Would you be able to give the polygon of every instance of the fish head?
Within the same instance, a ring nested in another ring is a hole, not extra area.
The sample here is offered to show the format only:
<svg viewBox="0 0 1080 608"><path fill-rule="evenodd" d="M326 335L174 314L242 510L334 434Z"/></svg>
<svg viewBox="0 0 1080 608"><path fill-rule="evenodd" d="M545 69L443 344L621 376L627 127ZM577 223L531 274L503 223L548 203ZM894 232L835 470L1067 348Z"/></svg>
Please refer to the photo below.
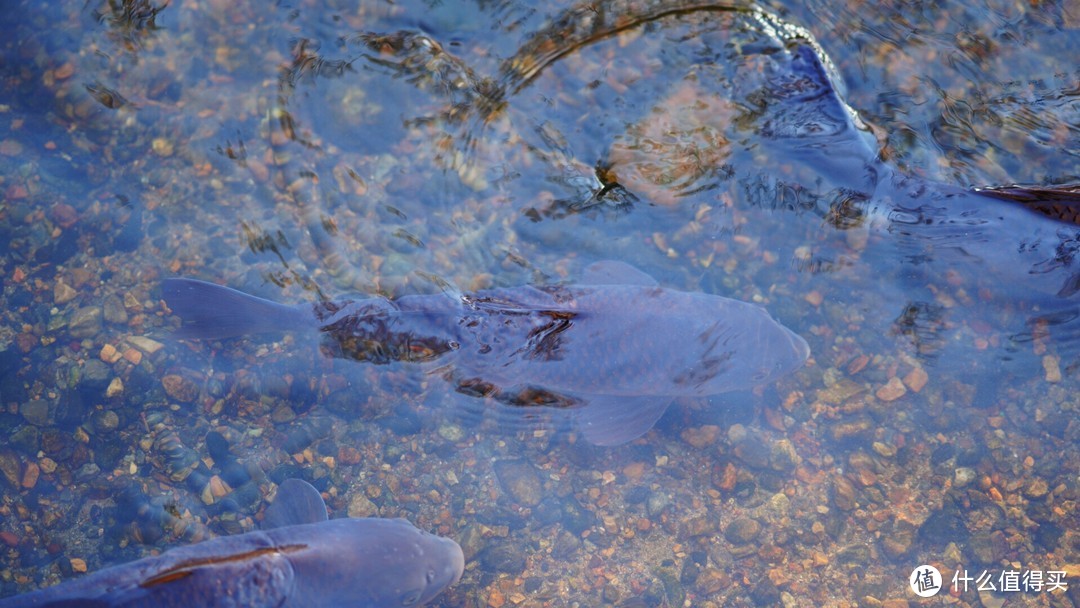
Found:
<svg viewBox="0 0 1080 608"><path fill-rule="evenodd" d="M412 572L412 576L406 580L409 585L410 593L401 597L402 606L424 605L450 586L458 582L463 574L465 561L462 549L455 541L414 528L415 536L413 542L419 553L420 568ZM399 520L411 526L406 520Z"/></svg>
<svg viewBox="0 0 1080 608"><path fill-rule="evenodd" d="M403 519L359 518L343 518L293 528L309 549L289 555L297 583L296 593L299 599L318 598L321 606L356 605L379 607L408 607L424 605L460 579L464 568L464 554L455 541L422 531Z"/></svg>

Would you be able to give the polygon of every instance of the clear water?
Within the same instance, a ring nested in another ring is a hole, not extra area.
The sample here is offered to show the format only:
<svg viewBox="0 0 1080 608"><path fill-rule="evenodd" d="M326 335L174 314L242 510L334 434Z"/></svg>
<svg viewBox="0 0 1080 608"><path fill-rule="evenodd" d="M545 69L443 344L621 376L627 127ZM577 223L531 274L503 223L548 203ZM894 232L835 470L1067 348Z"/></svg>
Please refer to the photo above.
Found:
<svg viewBox="0 0 1080 608"><path fill-rule="evenodd" d="M774 3L767 6L630 2L597 7L503 3L172 3L69 3L7 7L0 93L0 266L4 284L0 337L0 541L0 595L10 596L180 544L254 528L274 483L299 475L323 490L333 514L401 517L462 543L469 561L465 577L433 606L651 606L844 605L915 597L907 582L916 565L933 564L946 576L1077 570L1077 297L1067 291L1080 230L994 200L986 212L957 188L1018 183L1050 185L1080 182L1076 7L1063 5ZM751 393L678 400L650 433L626 446L599 449L579 439L460 417L447 384L404 365L378 366L325 358L303 334L205 343L175 341L158 286L163 276L196 276L285 303L352 294L396 296L573 282L600 259L629 262L668 287L755 302L810 343L812 357L803 370ZM839 95L867 128L821 135L850 117L763 97L785 74L785 42L812 39L832 62ZM1079 600L1069 591L1005 592L1011 606ZM881 154L881 170L896 176L896 188L869 185L863 168ZM998 601L972 583L957 601L973 606Z"/></svg>

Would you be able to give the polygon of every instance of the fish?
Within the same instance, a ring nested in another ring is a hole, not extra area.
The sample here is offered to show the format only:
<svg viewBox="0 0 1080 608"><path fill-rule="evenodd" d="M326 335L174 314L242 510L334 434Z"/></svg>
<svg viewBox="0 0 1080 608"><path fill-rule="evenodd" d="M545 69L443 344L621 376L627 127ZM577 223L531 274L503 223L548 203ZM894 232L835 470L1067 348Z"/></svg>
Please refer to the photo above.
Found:
<svg viewBox="0 0 1080 608"><path fill-rule="evenodd" d="M1056 306L1080 293L1080 185L1040 186L1011 186L966 188L905 174L884 159L869 128L842 97L842 87L828 57L808 34L800 33L783 41L783 50L770 55L776 76L764 86L761 136L764 144L787 158L795 158L831 181L837 194L821 212L834 227L844 230L860 227L881 237L876 255L885 260L902 260L912 273L944 273L959 267L978 269L980 275L990 279L1002 299L1026 298L1035 293L1054 297L1043 305Z"/></svg>
<svg viewBox="0 0 1080 608"><path fill-rule="evenodd" d="M300 479L289 479L280 484L276 500L265 510L262 530L231 536L219 537L106 569L48 588L0 600L0 608L56 608L185 607L255 608L320 607L393 608L424 605L459 580L464 570L464 556L457 542L421 531L404 519L360 518L328 519L325 505L317 489Z"/></svg>
<svg viewBox="0 0 1080 608"><path fill-rule="evenodd" d="M408 295L392 299L378 297L286 305L259 298L227 287L188 278L168 278L162 281L163 300L182 321L174 335L188 339L216 339L287 330L317 334L323 338L323 351L335 357L376 364L411 362L449 381L459 393L479 397L502 395L501 406L535 415L537 407L570 412L573 424L591 444L608 446L624 444L648 432L675 398L709 396L771 383L802 367L811 350L804 339L772 318L763 307L722 296L663 288L652 277L625 263L609 260L591 264L578 284L500 288L460 294Z"/></svg>

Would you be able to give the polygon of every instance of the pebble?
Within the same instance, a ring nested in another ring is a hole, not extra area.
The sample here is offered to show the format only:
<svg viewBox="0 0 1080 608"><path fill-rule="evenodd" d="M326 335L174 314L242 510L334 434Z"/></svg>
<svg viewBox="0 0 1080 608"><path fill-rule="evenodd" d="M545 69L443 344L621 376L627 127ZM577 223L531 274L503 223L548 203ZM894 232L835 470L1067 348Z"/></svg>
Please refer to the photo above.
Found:
<svg viewBox="0 0 1080 608"><path fill-rule="evenodd" d="M132 348L126 348L123 353L123 358L128 361L134 365L138 365L141 361L143 355L139 350Z"/></svg>
<svg viewBox="0 0 1080 608"><path fill-rule="evenodd" d="M754 429L750 429L740 424L736 424L729 428L728 435L729 440L734 446L734 454L746 464L752 468L766 468L769 464L770 448L765 437L761 432Z"/></svg>
<svg viewBox="0 0 1080 608"><path fill-rule="evenodd" d="M669 495L662 491L652 491L649 495L646 501L646 511L650 517L655 518L661 514L670 504L671 500Z"/></svg>
<svg viewBox="0 0 1080 608"><path fill-rule="evenodd" d="M738 545L747 544L755 540L760 533L762 528L761 524L752 518L743 517L736 519L730 523L724 532L725 538L730 542Z"/></svg>
<svg viewBox="0 0 1080 608"><path fill-rule="evenodd" d="M361 492L356 492L350 500L347 512L348 516L356 518L365 517L372 517L378 515L378 507Z"/></svg>
<svg viewBox="0 0 1080 608"><path fill-rule="evenodd" d="M47 401L40 399L34 399L24 404L20 407L20 411L25 419L30 423L36 426L47 426L49 423L49 405Z"/></svg>
<svg viewBox="0 0 1080 608"><path fill-rule="evenodd" d="M894 559L899 560L907 556L911 550L915 538L914 530L898 530L889 535L882 538L882 546L885 552Z"/></svg>
<svg viewBox="0 0 1080 608"><path fill-rule="evenodd" d="M2 449L0 452L0 472L3 476L13 487L17 487L20 483L21 479L21 461L18 455L14 451L7 449Z"/></svg>
<svg viewBox="0 0 1080 608"><path fill-rule="evenodd" d="M1024 495L1030 498L1036 499L1044 497L1049 491L1048 483L1043 478L1036 478L1024 489Z"/></svg>
<svg viewBox="0 0 1080 608"><path fill-rule="evenodd" d="M465 434L462 428L455 424L443 424L439 426L437 431L440 437L448 441L455 442L461 441L464 438Z"/></svg>
<svg viewBox="0 0 1080 608"><path fill-rule="evenodd" d="M703 596L710 596L730 587L733 581L730 575L726 572L720 569L712 567L707 567L701 571L695 582L696 591Z"/></svg>
<svg viewBox="0 0 1080 608"><path fill-rule="evenodd" d="M1058 383L1062 381L1062 376L1059 363L1059 359L1053 355L1045 355L1042 360L1042 364L1044 369L1046 381L1052 383Z"/></svg>
<svg viewBox="0 0 1080 608"><path fill-rule="evenodd" d="M891 444L875 441L872 445L873 450L881 456L888 458L895 456L896 452L896 447Z"/></svg>
<svg viewBox="0 0 1080 608"><path fill-rule="evenodd" d="M21 484L23 488L28 489L34 488L38 480L40 473L40 468L38 464L32 461L27 463L22 479Z"/></svg>
<svg viewBox="0 0 1080 608"><path fill-rule="evenodd" d="M493 539L491 543L482 551L478 557L483 572L488 572L514 574L519 574L526 569L526 554L518 544L508 539Z"/></svg>
<svg viewBox="0 0 1080 608"><path fill-rule="evenodd" d="M362 459L362 455L359 450L351 446L340 446L338 452L337 459L344 465L354 465L359 464Z"/></svg>
<svg viewBox="0 0 1080 608"><path fill-rule="evenodd" d="M57 467L57 463L52 459L48 457L44 457L40 460L39 464L42 471L47 474L51 474L55 471Z"/></svg>
<svg viewBox="0 0 1080 608"><path fill-rule="evenodd" d="M889 379L888 383L880 387L875 393L877 397L883 401L889 402L901 398L907 391L907 389L899 378L894 377Z"/></svg>
<svg viewBox="0 0 1080 608"><path fill-rule="evenodd" d="M37 427L32 425L21 425L17 430L10 435L10 447L14 448L17 452L25 454L36 454L40 448L40 437L41 433Z"/></svg>
<svg viewBox="0 0 1080 608"><path fill-rule="evenodd" d="M173 155L174 151L174 145L169 139L160 137L153 139L151 147L155 154L162 157L168 157Z"/></svg>
<svg viewBox="0 0 1080 608"><path fill-rule="evenodd" d="M62 282L58 281L54 288L54 304L64 304L74 299L77 295L78 291Z"/></svg>
<svg viewBox="0 0 1080 608"><path fill-rule="evenodd" d="M84 559L78 558L70 558L70 564L73 571L79 573L85 573L87 570L87 565Z"/></svg>
<svg viewBox="0 0 1080 608"><path fill-rule="evenodd" d="M701 515L684 521L682 529L683 536L687 538L694 538L699 536L710 535L716 531L716 523L715 519L707 515Z"/></svg>
<svg viewBox="0 0 1080 608"><path fill-rule="evenodd" d="M826 403L837 405L866 390L865 386L850 379L845 377L836 378L832 384L827 385L827 389L822 389L818 391L818 399Z"/></svg>
<svg viewBox="0 0 1080 608"><path fill-rule="evenodd" d="M195 383L188 379L176 374L171 374L163 377L162 382L163 387L167 395L177 401L185 403L189 403L194 401L198 395L198 388Z"/></svg>
<svg viewBox="0 0 1080 608"><path fill-rule="evenodd" d="M782 492L777 492L771 496L766 504L769 515L774 519L779 519L785 517L789 514L791 502L789 497Z"/></svg>
<svg viewBox="0 0 1080 608"><path fill-rule="evenodd" d="M153 354L162 349L165 346L161 343L152 339L140 336L131 336L127 338L127 342L147 354Z"/></svg>
<svg viewBox="0 0 1080 608"><path fill-rule="evenodd" d="M69 321L68 326L68 332L72 337L79 338L89 338L98 334L102 327L102 309L97 306L88 306L76 310Z"/></svg>
<svg viewBox="0 0 1080 608"><path fill-rule="evenodd" d="M128 315L124 307L121 299L115 294L111 294L104 299L103 304L103 313L105 320L111 323L119 325L125 325L128 321Z"/></svg>
<svg viewBox="0 0 1080 608"><path fill-rule="evenodd" d="M928 381L928 375L926 371L920 367L915 367L903 379L904 384L911 390L918 393L924 388Z"/></svg>
<svg viewBox="0 0 1080 608"><path fill-rule="evenodd" d="M97 360L88 360L83 367L80 382L87 386L99 387L104 388L109 380L111 373L109 367L102 362Z"/></svg>
<svg viewBox="0 0 1080 608"><path fill-rule="evenodd" d="M97 410L92 416L92 423L95 430L99 433L108 433L118 428L119 424L119 416L113 410Z"/></svg>
<svg viewBox="0 0 1080 608"><path fill-rule="evenodd" d="M975 480L977 474L975 470L969 467L960 467L955 469L953 483L954 487L959 488L965 487Z"/></svg>
<svg viewBox="0 0 1080 608"><path fill-rule="evenodd" d="M834 440L840 440L858 438L867 435L871 435L875 429L875 425L872 419L867 416L860 416L853 419L843 421L833 425L830 429L830 434Z"/></svg>
<svg viewBox="0 0 1080 608"><path fill-rule="evenodd" d="M80 481L86 481L96 479L100 473L100 467L96 464L92 462L88 462L79 468L76 474L76 478Z"/></svg>
<svg viewBox="0 0 1080 608"><path fill-rule="evenodd" d="M632 462L624 467L622 471L629 481L634 482L640 481L640 479L644 476L645 470L645 464L641 462Z"/></svg>
<svg viewBox="0 0 1080 608"><path fill-rule="evenodd" d="M106 396L109 398L117 397L123 393L124 387L122 380L118 377L113 378L106 390Z"/></svg>
<svg viewBox="0 0 1080 608"><path fill-rule="evenodd" d="M494 463L493 468L502 490L516 502L524 506L533 507L539 504L543 497L543 485L539 473L532 465L522 460L501 460Z"/></svg>
<svg viewBox="0 0 1080 608"><path fill-rule="evenodd" d="M843 476L839 476L834 479L833 494L833 504L839 509L843 511L850 511L855 508L856 492L855 488L850 480Z"/></svg>
<svg viewBox="0 0 1080 608"><path fill-rule="evenodd" d="M286 403L282 403L271 412L271 420L276 424L282 424L293 420L296 418L296 414L292 408Z"/></svg>
<svg viewBox="0 0 1080 608"><path fill-rule="evenodd" d="M99 358L103 361L110 364L119 361L122 357L121 353L111 344L105 344L101 349L99 353Z"/></svg>
<svg viewBox="0 0 1080 608"><path fill-rule="evenodd" d="M682 439L696 449L701 449L713 444L716 440L719 431L719 427L715 425L706 425L699 427L692 427L684 429L680 435Z"/></svg>
<svg viewBox="0 0 1080 608"><path fill-rule="evenodd" d="M770 452L770 463L772 468L777 471L791 471L801 463L801 459L797 453L793 443L786 438L782 438L772 444Z"/></svg>

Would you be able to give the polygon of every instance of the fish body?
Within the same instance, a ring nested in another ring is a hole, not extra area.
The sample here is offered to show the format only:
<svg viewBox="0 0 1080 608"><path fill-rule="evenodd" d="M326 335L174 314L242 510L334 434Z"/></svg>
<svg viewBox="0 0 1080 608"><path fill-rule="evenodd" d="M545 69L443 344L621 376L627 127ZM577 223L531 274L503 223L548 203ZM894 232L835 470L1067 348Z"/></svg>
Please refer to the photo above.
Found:
<svg viewBox="0 0 1080 608"><path fill-rule="evenodd" d="M802 366L810 351L804 339L777 322L760 306L718 296L662 288L649 276L624 264L603 261L589 268L582 284L496 289L450 297L443 295L411 295L392 300L370 299L289 307L252 297L236 304L245 311L236 318L270 320L254 328L246 320L243 333L222 325L207 303L222 300L213 294L227 288L188 279L167 279L162 286L167 304L184 320L180 336L203 338L285 328L319 331L334 356L378 363L407 360L439 369L460 388L483 394L514 389L543 392L551 400L576 410L578 422L591 442L606 445L622 443L645 433L675 397L702 397L769 383Z"/></svg>
<svg viewBox="0 0 1080 608"><path fill-rule="evenodd" d="M971 189L944 184L901 173L882 159L868 128L842 98L839 83L828 59L814 41L800 35L785 41L784 50L770 55L773 78L765 80L762 142L786 158L795 158L829 179L843 194L832 200L832 208L820 210L840 229L862 226L885 237L876 255L893 262L898 260L919 271L946 272L958 266L979 267L1003 290L1018 289L1017 295L1041 294L1069 298L1080 291L1080 185L1053 187L1018 187Z"/></svg>
<svg viewBox="0 0 1080 608"><path fill-rule="evenodd" d="M328 520L321 496L306 482L290 480L282 484L277 501L268 509L267 520L281 526L212 540L168 550L163 554L108 568L52 587L0 601L1 608L45 607L49 608L192 607L224 608L327 607L384 608L423 605L459 579L465 562L460 548L454 541L425 533L403 519L351 518Z"/></svg>

